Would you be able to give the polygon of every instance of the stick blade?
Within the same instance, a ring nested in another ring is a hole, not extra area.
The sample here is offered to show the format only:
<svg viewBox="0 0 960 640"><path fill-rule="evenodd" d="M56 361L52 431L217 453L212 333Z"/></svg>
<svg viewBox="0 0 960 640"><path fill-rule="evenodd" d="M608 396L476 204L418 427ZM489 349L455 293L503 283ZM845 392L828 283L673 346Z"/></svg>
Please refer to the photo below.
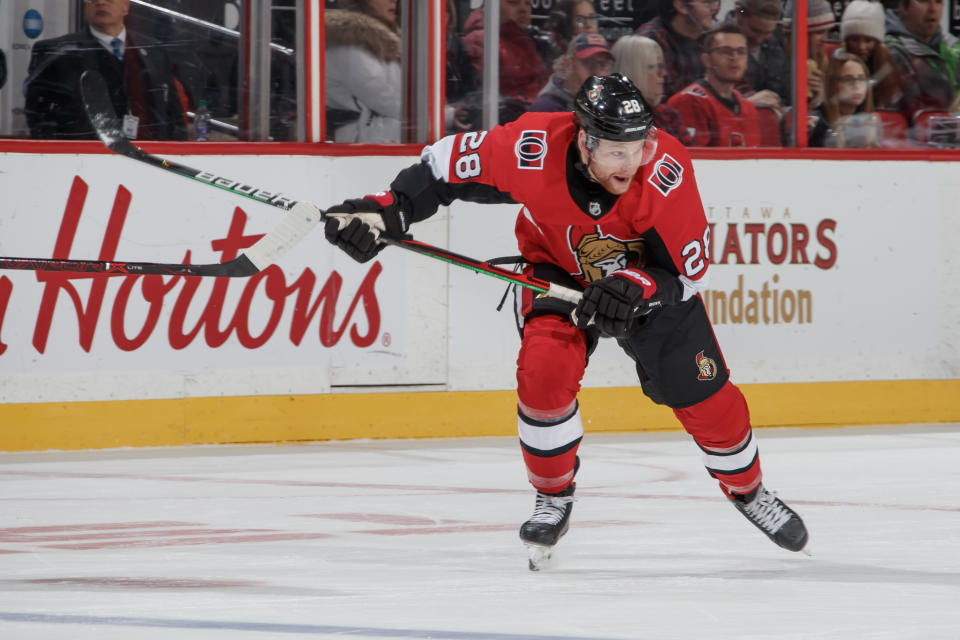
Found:
<svg viewBox="0 0 960 640"><path fill-rule="evenodd" d="M116 113L110 98L106 83L101 75L95 71L87 70L81 76L80 83L82 100L89 120L101 141L110 149L124 155L135 155L141 152L130 141L123 132L121 122Z"/></svg>

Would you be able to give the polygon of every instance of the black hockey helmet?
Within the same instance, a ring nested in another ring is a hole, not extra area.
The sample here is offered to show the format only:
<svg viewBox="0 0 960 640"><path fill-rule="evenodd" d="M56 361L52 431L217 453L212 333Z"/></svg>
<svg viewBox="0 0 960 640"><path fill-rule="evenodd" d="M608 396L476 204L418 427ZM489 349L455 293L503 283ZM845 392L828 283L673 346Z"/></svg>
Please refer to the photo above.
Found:
<svg viewBox="0 0 960 640"><path fill-rule="evenodd" d="M585 81L576 95L574 111L587 134L599 139L619 141L633 141L645 139L650 131L653 123L653 111L642 95L639 89L626 77L618 72L607 76L592 76Z"/></svg>

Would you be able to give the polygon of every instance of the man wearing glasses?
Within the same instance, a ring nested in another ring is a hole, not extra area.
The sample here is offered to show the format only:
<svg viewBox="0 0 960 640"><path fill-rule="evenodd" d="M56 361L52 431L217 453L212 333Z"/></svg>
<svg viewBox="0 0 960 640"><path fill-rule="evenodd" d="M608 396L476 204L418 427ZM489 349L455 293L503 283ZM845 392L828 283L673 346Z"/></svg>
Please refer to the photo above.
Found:
<svg viewBox="0 0 960 640"><path fill-rule="evenodd" d="M713 28L716 15L720 7L720 0L659 0L658 16L640 27L637 31L638 35L649 37L658 43L663 51L666 68L666 76L664 82L664 95L669 97L704 75L704 68L701 59L703 49L698 39Z"/></svg>
<svg viewBox="0 0 960 640"><path fill-rule="evenodd" d="M694 146L759 146L761 138L756 107L733 88L743 79L747 66L748 47L746 37L736 24L726 23L705 37L702 59L705 70L704 78L697 80L669 99L668 105L678 111L684 124L692 130Z"/></svg>
<svg viewBox="0 0 960 640"><path fill-rule="evenodd" d="M33 48L25 90L26 98L25 110L32 137L42 139L96 139L96 135L87 119L80 96L79 79L84 71L95 70L104 77L116 112L123 118L124 131L130 139L185 140L187 136L184 114L170 60L158 41L127 29L124 22L129 10L129 0L84 0L83 7L88 29L35 43Z"/></svg>
<svg viewBox="0 0 960 640"><path fill-rule="evenodd" d="M737 24L742 30L747 39L749 52L747 70L743 80L737 88L756 106L778 110L790 102L791 77L789 58L784 49L782 41L776 31L782 16L782 3L778 0L737 0L736 5L728 20Z"/></svg>

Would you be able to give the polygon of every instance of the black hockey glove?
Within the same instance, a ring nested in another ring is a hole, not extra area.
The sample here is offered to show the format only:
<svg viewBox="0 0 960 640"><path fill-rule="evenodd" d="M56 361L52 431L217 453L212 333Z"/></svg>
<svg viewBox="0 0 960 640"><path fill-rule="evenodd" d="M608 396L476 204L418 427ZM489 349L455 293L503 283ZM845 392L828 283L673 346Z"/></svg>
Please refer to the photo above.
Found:
<svg viewBox="0 0 960 640"><path fill-rule="evenodd" d="M660 290L653 276L643 270L636 268L626 268L591 283L584 291L582 298L572 315L578 328L586 328L591 320L602 333L610 337L621 338L627 335L632 330L637 319L673 300L670 292ZM678 289L669 285L666 289Z"/></svg>
<svg viewBox="0 0 960 640"><path fill-rule="evenodd" d="M400 208L393 192L387 191L356 199L350 199L325 210L325 235L327 240L341 249L356 261L363 263L375 257L386 245L380 241L382 235L401 237L405 234L408 228L407 218Z"/></svg>

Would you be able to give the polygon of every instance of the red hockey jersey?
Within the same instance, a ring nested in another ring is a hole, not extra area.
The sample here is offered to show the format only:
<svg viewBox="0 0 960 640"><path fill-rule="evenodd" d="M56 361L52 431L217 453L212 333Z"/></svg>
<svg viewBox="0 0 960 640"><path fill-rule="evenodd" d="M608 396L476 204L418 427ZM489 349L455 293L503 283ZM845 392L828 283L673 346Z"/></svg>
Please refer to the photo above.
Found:
<svg viewBox="0 0 960 640"><path fill-rule="evenodd" d="M684 125L693 131L693 146L733 147L748 146L761 146L761 136L758 113L755 106L733 89L733 98L737 105L736 111L730 108L704 83L700 81L691 84L680 92L670 97L667 104L677 110Z"/></svg>
<svg viewBox="0 0 960 640"><path fill-rule="evenodd" d="M411 206L414 220L426 218L439 205L458 199L482 202L515 202L523 205L518 214L515 230L521 254L531 263L548 262L559 266L583 283L589 283L627 265L631 250L644 255L646 267L660 267L679 277L684 285L683 300L705 285L708 262L709 232L688 153L681 143L667 133L658 132L658 146L652 161L640 167L628 191L617 197L586 177L577 150L575 116L569 112L552 113L527 113L514 122L485 131L451 135L424 149L421 166L433 172L428 188L422 176L416 180L399 176L391 188L404 194ZM425 199L424 192L435 194Z"/></svg>

